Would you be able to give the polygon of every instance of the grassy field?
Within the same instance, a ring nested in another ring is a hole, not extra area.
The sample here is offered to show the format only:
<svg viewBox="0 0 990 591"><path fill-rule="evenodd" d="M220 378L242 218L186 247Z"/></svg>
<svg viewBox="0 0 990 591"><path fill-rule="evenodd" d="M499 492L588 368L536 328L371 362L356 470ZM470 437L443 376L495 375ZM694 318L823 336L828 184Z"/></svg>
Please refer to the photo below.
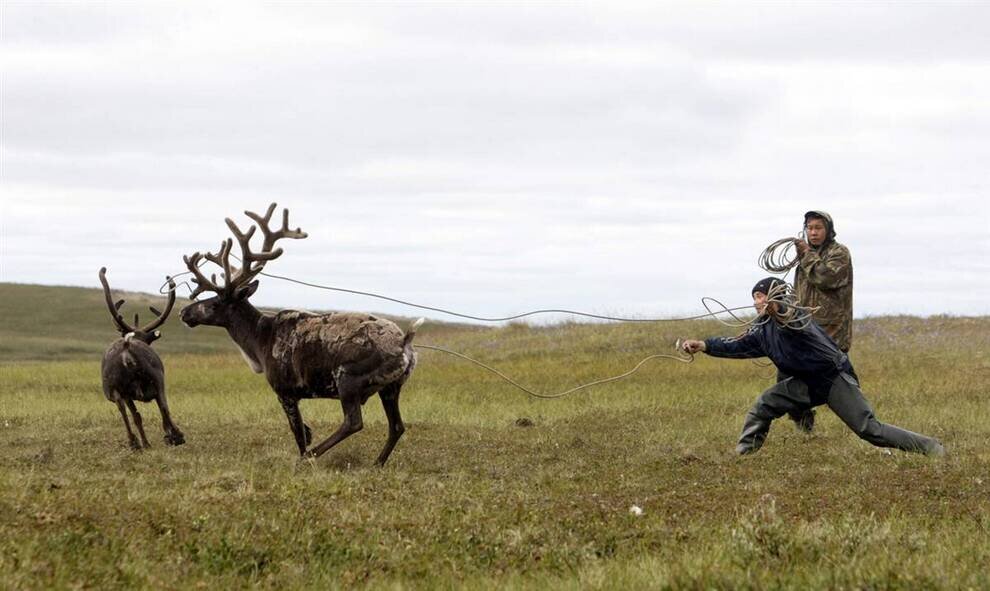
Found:
<svg viewBox="0 0 990 591"><path fill-rule="evenodd" d="M282 411L262 377L251 373L222 332L168 325L156 348L163 353L172 412L189 443L177 448L165 447L155 406L141 407L152 448L141 453L129 451L118 412L102 395L98 368L102 350L114 337L99 291L6 284L0 295L0 588L455 588L504 589L808 588L920 589L990 588L990 411L990 318L874 318L857 321L853 361L880 419L940 438L951 452L944 460L879 450L857 439L825 408L813 436L800 435L785 421L776 423L762 452L740 459L731 452L746 409L772 379L771 367L701 356L691 365L657 359L628 379L556 400L535 400L468 363L437 352L420 351L420 364L402 394L407 431L384 470L372 464L385 438L385 418L376 398L365 405L365 428L315 462L300 462ZM670 352L675 337L733 333L715 322L655 324L516 326L491 329L427 323L416 342L448 347L480 358L541 391L552 392L625 371L648 354ZM327 436L341 420L337 402L304 401L302 411L318 438Z"/></svg>

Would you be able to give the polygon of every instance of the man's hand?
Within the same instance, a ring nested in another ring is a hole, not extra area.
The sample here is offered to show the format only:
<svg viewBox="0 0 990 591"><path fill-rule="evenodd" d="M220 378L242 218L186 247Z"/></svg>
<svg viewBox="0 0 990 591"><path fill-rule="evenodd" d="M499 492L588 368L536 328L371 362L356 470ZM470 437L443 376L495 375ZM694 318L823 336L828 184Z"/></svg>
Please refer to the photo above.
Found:
<svg viewBox="0 0 990 591"><path fill-rule="evenodd" d="M686 339L681 342L681 347L683 351L689 354L693 354L705 351L706 347L704 341Z"/></svg>
<svg viewBox="0 0 990 591"><path fill-rule="evenodd" d="M794 244L797 250L797 254L799 258L803 256L810 248L809 244L805 241L800 239L795 239Z"/></svg>

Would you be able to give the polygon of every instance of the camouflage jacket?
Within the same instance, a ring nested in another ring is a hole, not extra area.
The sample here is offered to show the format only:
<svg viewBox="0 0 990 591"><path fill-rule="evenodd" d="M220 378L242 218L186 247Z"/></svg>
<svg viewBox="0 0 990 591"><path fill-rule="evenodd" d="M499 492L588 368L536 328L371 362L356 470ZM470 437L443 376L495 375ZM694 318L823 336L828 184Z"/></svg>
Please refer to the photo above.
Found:
<svg viewBox="0 0 990 591"><path fill-rule="evenodd" d="M843 245L832 240L818 248L811 248L801 257L798 265L795 269L794 285L797 298L802 305L819 308L813 313L813 318L836 342L842 351L848 351L852 341L853 267L849 250Z"/></svg>

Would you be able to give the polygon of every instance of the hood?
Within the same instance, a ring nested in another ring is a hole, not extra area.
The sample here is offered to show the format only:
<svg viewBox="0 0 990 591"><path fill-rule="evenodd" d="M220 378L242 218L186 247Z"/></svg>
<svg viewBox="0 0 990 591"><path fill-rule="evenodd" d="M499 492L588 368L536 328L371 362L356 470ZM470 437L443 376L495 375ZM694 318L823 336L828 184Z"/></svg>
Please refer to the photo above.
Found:
<svg viewBox="0 0 990 591"><path fill-rule="evenodd" d="M825 219L827 230L827 235L826 239L821 246L826 246L835 240L836 234L833 218L827 212L820 210L809 210L804 215L805 225L810 217L815 217Z"/></svg>

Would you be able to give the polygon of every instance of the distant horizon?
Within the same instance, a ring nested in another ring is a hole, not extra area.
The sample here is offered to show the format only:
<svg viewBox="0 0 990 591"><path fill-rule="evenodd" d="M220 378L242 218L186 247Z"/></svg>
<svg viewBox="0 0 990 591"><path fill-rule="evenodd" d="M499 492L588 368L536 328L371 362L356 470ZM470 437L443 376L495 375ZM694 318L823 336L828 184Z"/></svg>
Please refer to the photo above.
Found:
<svg viewBox="0 0 990 591"><path fill-rule="evenodd" d="M333 311L378 314L409 319L421 317L450 324L458 324L496 327L519 322L538 326L550 326L567 322L597 324L619 324L624 322L581 317L574 315L548 314L508 321L480 321L442 314L426 310L417 311L415 307L407 307L408 313L389 312L369 306L363 309L357 308L332 308L256 305L257 308L268 311L293 310L304 310L314 312L329 312ZM924 319L941 317L954 318L982 318L990 316L990 314L957 314L949 312L926 314L895 313L881 314L854 314L854 319L859 320L874 318L905 317ZM80 289L102 292L102 287L78 285L31 283L0 281L0 285L13 285L29 287ZM150 292L111 285L111 292L133 294L155 298L165 296ZM680 317L669 317L657 321L686 321L691 320ZM749 317L753 315L744 310L735 312L739 316ZM698 315L706 313L700 303ZM190 301L188 297L180 294L177 298ZM367 301L383 301L368 296ZM551 318L546 322L538 322L539 318ZM730 320L726 314L721 314L722 319ZM640 319L639 323L649 323ZM515 313L521 313L528 310L521 310ZM621 310L614 314L622 315ZM439 314L434 317L429 314Z"/></svg>

